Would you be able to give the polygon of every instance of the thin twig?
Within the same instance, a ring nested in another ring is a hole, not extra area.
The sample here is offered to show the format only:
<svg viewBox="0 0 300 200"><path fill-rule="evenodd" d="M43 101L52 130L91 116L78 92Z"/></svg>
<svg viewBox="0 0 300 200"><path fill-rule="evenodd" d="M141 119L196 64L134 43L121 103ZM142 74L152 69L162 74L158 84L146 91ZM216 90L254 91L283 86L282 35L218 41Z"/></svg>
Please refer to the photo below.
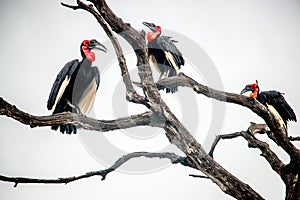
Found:
<svg viewBox="0 0 300 200"><path fill-rule="evenodd" d="M191 174L189 176L196 178L200 178L209 179L209 177L201 175L197 175Z"/></svg>
<svg viewBox="0 0 300 200"><path fill-rule="evenodd" d="M100 180L105 180L106 176L117 169L122 165L129 160L133 158L142 157L153 158L168 159L174 164L181 164L187 167L186 163L188 162L182 162L184 161L186 158L177 155L173 153L167 153L169 152L162 153L140 152L134 152L126 155L125 155L116 161L112 166L108 168L103 170L95 171L88 172L82 175L76 176L72 176L63 178L51 179L25 178L27 177L11 177L0 175L0 180L6 182L10 182L15 183L13 187L17 187L18 184L23 183L27 183L48 184L67 184L81 179L88 178L94 176L100 176L103 178Z"/></svg>
<svg viewBox="0 0 300 200"><path fill-rule="evenodd" d="M216 138L213 143L209 153L210 156L213 157L213 153L215 149L215 148L220 140L223 139L230 139L235 138L241 136L242 133L241 132L238 132L234 133L221 135L217 135Z"/></svg>
<svg viewBox="0 0 300 200"><path fill-rule="evenodd" d="M243 131L230 134L218 135L213 143L213 144L209 153L210 156L212 156L216 146L220 140L221 139L232 139L240 136L244 138L248 143L249 148L259 148L262 153L261 155L266 159L275 172L277 172L283 179L285 175L284 173L283 175L282 169L286 166L270 148L268 144L265 142L261 141L254 137L255 134L260 133L260 134L265 133L270 134L269 128L268 128L266 124L259 124L251 123L247 131Z"/></svg>
<svg viewBox="0 0 300 200"><path fill-rule="evenodd" d="M289 140L292 141L300 141L300 136L298 136L292 137L294 136L289 136Z"/></svg>

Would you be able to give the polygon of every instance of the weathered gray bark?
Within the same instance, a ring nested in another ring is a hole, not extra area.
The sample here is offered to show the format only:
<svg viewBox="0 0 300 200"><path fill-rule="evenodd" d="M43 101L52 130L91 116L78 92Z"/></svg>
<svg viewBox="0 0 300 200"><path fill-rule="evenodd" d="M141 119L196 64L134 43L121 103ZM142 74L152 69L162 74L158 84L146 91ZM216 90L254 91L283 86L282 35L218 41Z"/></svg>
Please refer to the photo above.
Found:
<svg viewBox="0 0 300 200"><path fill-rule="evenodd" d="M164 128L167 137L171 143L177 146L186 156L182 158L175 155L168 154L162 155L141 152L134 155L153 157L162 157L170 159L174 163L180 163L183 165L194 168L202 172L208 178L218 185L221 190L227 194L237 199L264 199L260 195L249 186L231 174L215 161L211 156L206 153L202 147L190 133L175 116L160 96L159 89L170 86L180 86L189 87L198 93L218 100L237 104L248 108L264 119L267 125L250 125L249 130L229 135L230 138L241 136L247 140L250 147L257 148L261 150L263 156L270 164L272 168L282 179L287 187L287 192L286 199L298 199L300 195L300 182L299 178L300 166L300 151L293 145L276 119L265 107L254 99L236 94L219 91L200 84L184 74L180 74L175 77L161 80L157 83L154 82L148 59L146 44L144 39L140 33L114 14L104 0L90 0L94 5L88 5L78 0L75 6L64 4L62 5L74 9L82 9L88 11L95 17L110 39L113 44L117 54L122 77L126 88L126 97L128 101L144 105L150 110L144 113L114 120L96 120L70 113L59 114L51 116L33 116L18 109L1 98L0 101L0 115L5 115L32 127L57 125L62 124L73 124L81 128L102 132L144 125ZM138 73L141 80L141 86L145 95L139 95L135 90L131 81L121 47L114 36L113 32L121 35L132 47L136 53ZM43 179L37 180L22 178L13 178L0 176L0 180L5 181L19 183L42 183L50 182L53 183L65 183L94 175L100 175L105 178L106 174L114 170L121 163L117 161L115 165L105 171L92 173L76 177L70 177L63 179L59 179L47 180ZM280 160L269 148L267 143L257 140L253 135L258 132L265 133L290 155L291 160L288 165L283 164ZM126 159L120 159L126 163ZM226 138L226 135L219 138ZM210 154L212 155L213 149Z"/></svg>

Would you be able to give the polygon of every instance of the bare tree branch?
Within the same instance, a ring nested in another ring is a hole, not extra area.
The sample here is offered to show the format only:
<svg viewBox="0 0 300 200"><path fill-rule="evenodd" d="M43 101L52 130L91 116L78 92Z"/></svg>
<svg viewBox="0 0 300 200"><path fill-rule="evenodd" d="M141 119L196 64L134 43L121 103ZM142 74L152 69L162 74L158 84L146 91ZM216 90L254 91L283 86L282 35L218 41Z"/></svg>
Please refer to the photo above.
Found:
<svg viewBox="0 0 300 200"><path fill-rule="evenodd" d="M235 132L237 133L225 134L221 135L217 135L213 143L209 153L210 156L213 157L213 153L217 145L221 139L232 139L240 136L243 134L240 132Z"/></svg>
<svg viewBox="0 0 300 200"><path fill-rule="evenodd" d="M300 141L300 136L292 137L294 136L289 136L289 140L292 141Z"/></svg>
<svg viewBox="0 0 300 200"><path fill-rule="evenodd" d="M295 200L299 198L300 194L300 180L299 175L300 177L300 171L299 160L292 159L289 164L284 164L278 157L270 148L266 142L261 141L254 137L255 134L263 134L265 133L271 138L275 137L266 124L258 124L252 123L247 131L243 131L231 134L217 136L212 146L210 153L212 155L215 148L220 139L231 139L240 136L247 140L249 148L258 148L262 152L261 154L268 162L272 168L282 179L286 186L286 200Z"/></svg>
<svg viewBox="0 0 300 200"><path fill-rule="evenodd" d="M145 40L138 31L132 28L129 23L124 23L121 18L117 17L109 7L104 0L89 0L94 4L100 14L114 31L119 34L126 40L127 40L134 50L136 54L137 59L138 73L140 77L143 90L146 97L149 101L151 106L151 110L155 113L166 118L166 125L164 128L166 135L171 143L175 145L186 154L189 159L194 163L195 167L206 175L218 185L224 192L233 196L239 199L261 199L263 198L250 187L232 175L208 156L202 147L185 127L181 123L171 111L162 99L154 82L151 69L149 64L147 50ZM238 184L239 190L236 189Z"/></svg>
<svg viewBox="0 0 300 200"><path fill-rule="evenodd" d="M137 30L133 29L130 25L125 23L113 13L104 0L91 0L94 4L100 14L114 31L124 37L131 45L136 53L138 70L145 96L148 100L150 106L151 104L150 110L158 116L166 119L166 123L164 129L170 142L174 144L187 155L187 158L192 162L196 169L200 170L203 173L219 186L224 192L238 199L264 199L248 185L242 182L227 171L210 157L207 154L202 147L191 134L176 117L162 99L153 80L152 73L149 63L146 45L144 39ZM77 1L78 5L81 1Z"/></svg>
<svg viewBox="0 0 300 200"><path fill-rule="evenodd" d="M230 139L235 138L241 136L248 142L248 146L251 148L258 148L262 152L261 156L263 156L269 163L273 170L279 174L282 178L284 176L283 171L285 165L278 157L270 148L268 144L265 142L258 140L254 135L258 133L265 133L270 132L270 131L266 124L258 124L252 123L248 129L247 131L243 131L225 135L221 135L217 136L212 146L209 154L212 156L214 150L220 139Z"/></svg>
<svg viewBox="0 0 300 200"><path fill-rule="evenodd" d="M11 177L0 175L0 180L6 182L10 182L15 183L14 188L15 186L16 188L19 183L24 183L24 184L28 183L47 184L67 184L81 179L93 177L91 176L100 176L103 178L100 180L105 180L106 176L117 169L122 165L129 160L133 158L142 157L153 158L168 159L174 164L181 164L184 166L194 167L193 166L189 166L189 162L186 157L181 157L173 153L166 152L164 153L139 152L134 152L126 155L125 155L116 161L112 166L108 168L103 170L95 171L88 172L82 175L77 176L73 176L61 178L53 179L40 179L36 178L16 177Z"/></svg>
<svg viewBox="0 0 300 200"><path fill-rule="evenodd" d="M252 98L236 94L216 90L200 84L182 73L175 77L160 80L157 84L159 89L170 86L179 86L190 87L196 92L204 95L210 98L213 98L222 101L237 104L248 108L264 119L267 124L254 126L250 126L248 131L241 134L248 142L250 147L259 148L262 152L262 154L269 163L274 171L275 171L280 175L286 186L286 199L297 199L300 195L300 150L295 147L291 142L290 138L287 137L286 130L280 126L280 124L274 116L269 112L267 108ZM267 133L268 137L285 150L289 155L291 159L290 163L288 165L284 165L280 160L275 153L270 150L268 144L257 140L250 139L248 132L252 132L253 134L262 132ZM239 132L229 136L238 136ZM213 148L212 150L210 154L212 154Z"/></svg>
<svg viewBox="0 0 300 200"><path fill-rule="evenodd" d="M188 87L192 88L195 92L217 100L240 105L248 108L258 115L264 119L273 134L272 139L288 153L292 158L300 163L300 150L295 147L288 138L286 134L286 130L282 127L278 121L267 108L256 100L252 98L237 94L226 92L216 90L203 85L182 73L177 76L172 76L174 77L159 80L157 83L158 88L161 89L171 86L179 86Z"/></svg>
<svg viewBox="0 0 300 200"><path fill-rule="evenodd" d="M190 174L189 176L196 178L200 178L209 179L208 177L202 175L198 175Z"/></svg>
<svg viewBox="0 0 300 200"><path fill-rule="evenodd" d="M90 130L107 131L123 128L127 128L136 126L141 125L153 125L161 127L166 124L163 117L160 121L159 118L161 116L152 115L151 112L146 112L142 114L116 120L97 120L89 118L72 113L64 113L51 116L34 116L24 112L13 106L1 98L0 99L0 115L5 115L32 127L47 126L71 123L82 128ZM80 179L90 177L95 175L99 175L99 172L93 172L83 175L79 176L55 179L40 179L17 177L9 177L1 176L0 180L9 182L22 183L66 183ZM203 165L204 169L203 169L196 165L194 161L190 159L192 157L182 158L176 161L172 160L173 163L179 162L183 165L198 169L200 168L202 172L206 172L205 170L213 171L213 172L218 174L217 178L213 177L212 180L216 179L216 180L220 179L218 178L226 180L228 175L226 171L221 173L217 171L216 172L213 170L223 168L216 163L208 156L204 156L200 159L204 162L210 163L210 165ZM187 150L189 154L194 154L202 146L198 147L194 146ZM100 173L104 176L104 172L111 171L114 166L106 171ZM168 129L172 130L171 129L172 127L168 125ZM114 165L118 166L119 161ZM253 196L253 194L247 194L249 195ZM252 189L248 186L249 190Z"/></svg>
<svg viewBox="0 0 300 200"><path fill-rule="evenodd" d="M297 178L299 175L300 152L290 141L286 135L284 130L279 124L276 118L261 104L254 99L239 95L220 91L202 85L184 74L180 74L176 77L162 80L157 84L154 83L151 70L148 59L148 55L145 40L138 31L131 27L129 23L124 23L121 18L117 17L104 0L89 0L94 4L89 5L77 0L77 6L62 4L65 6L74 9L82 9L87 11L94 15L114 45L118 58L123 78L124 83L126 87L128 100L136 103L140 103L148 107L151 112L146 112L141 114L115 120L95 120L71 113L39 117L30 115L19 110L15 107L0 99L0 114L5 115L19 121L32 127L41 126L65 124L70 123L86 129L105 131L131 127L141 125L146 125L162 127L166 131L166 135L171 143L176 145L188 157L179 159L181 164L197 169L219 186L222 191L238 199L264 199L248 185L244 183L227 171L207 154L203 148L176 117L162 99L157 89L169 85L191 87L196 92L218 100L238 104L250 109L265 120L270 130L267 134L291 156L291 163L287 166L282 166L280 159L276 160L274 156L266 144L256 141L252 134L248 134L249 130L241 134L248 142L250 146L258 148L262 151L262 155L266 158L275 171L283 170L289 176L285 176L284 180L289 183L289 189L294 190L300 183ZM112 31L122 36L133 48L136 54L137 60L138 71L145 97L138 95L135 91L132 85L126 64L121 48L116 39L113 35ZM119 167L121 162L126 162L127 158L121 158L119 163L117 162L111 167L101 174L103 179L109 173ZM18 183L22 178L17 179L6 177L13 182ZM69 182L75 177L69 177L64 180ZM74 178L83 177L90 176L86 174ZM271 156L272 160L268 160L267 156ZM97 12L92 6L96 6ZM293 182L287 180L293 178ZM293 171L298 169L298 173Z"/></svg>
<svg viewBox="0 0 300 200"><path fill-rule="evenodd" d="M12 118L26 125L28 125L32 128L37 127L58 125L65 124L73 124L80 128L97 131L104 132L120 129L130 128L138 126L145 126L145 125L157 127L163 127L166 119L160 118L151 112L147 112L140 114L134 115L127 117L121 118L114 120L98 120L94 119L84 116L73 113L61 113L49 116L35 116L27 113L20 110L15 106L10 104L0 97L0 115L4 115L8 117Z"/></svg>

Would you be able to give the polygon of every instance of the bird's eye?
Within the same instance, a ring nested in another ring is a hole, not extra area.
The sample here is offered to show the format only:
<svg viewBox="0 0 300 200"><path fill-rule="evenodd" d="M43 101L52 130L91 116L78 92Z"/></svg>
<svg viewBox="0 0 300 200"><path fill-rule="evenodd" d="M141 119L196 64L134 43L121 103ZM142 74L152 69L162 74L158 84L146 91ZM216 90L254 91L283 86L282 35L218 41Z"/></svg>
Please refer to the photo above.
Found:
<svg viewBox="0 0 300 200"><path fill-rule="evenodd" d="M88 46L90 43L90 41L88 40L84 40L83 42L84 46Z"/></svg>

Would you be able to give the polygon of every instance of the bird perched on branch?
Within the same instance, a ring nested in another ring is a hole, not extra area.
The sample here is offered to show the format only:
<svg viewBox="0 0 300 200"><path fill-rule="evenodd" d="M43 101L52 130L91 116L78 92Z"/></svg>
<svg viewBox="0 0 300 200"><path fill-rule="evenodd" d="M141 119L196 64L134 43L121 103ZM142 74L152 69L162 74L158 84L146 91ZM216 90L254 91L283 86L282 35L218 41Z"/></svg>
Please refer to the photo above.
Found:
<svg viewBox="0 0 300 200"><path fill-rule="evenodd" d="M246 92L251 91L250 97L251 97L257 100L268 108L270 112L280 120L285 129L287 129L287 121L297 121L296 116L293 110L282 95L284 94L273 90L260 92L260 91L257 80L256 83L247 85L245 87L241 92L241 94L245 93Z"/></svg>
<svg viewBox="0 0 300 200"><path fill-rule="evenodd" d="M148 52L150 59L158 72L160 73L159 79L164 78L175 76L179 73L179 69L183 66L185 62L180 51L177 48L174 43L178 42L169 37L161 35L161 27L154 24L153 23L143 22L144 25L148 27L151 31L146 34L146 38L148 42ZM170 88L166 88L167 93L171 92L174 93L179 89L176 87L172 87Z"/></svg>
<svg viewBox="0 0 300 200"><path fill-rule="evenodd" d="M97 89L98 89L100 81L100 75L99 71L97 67L92 67L92 64L95 60L95 53L91 50L100 50L106 52L107 50L105 46L97 41L98 40L92 39L94 40L85 40L81 43L80 48L82 58L81 62L77 59L71 61L66 64L61 70L57 76L51 90L47 104L48 110L52 110L53 114L65 112L71 112L83 115L87 114L90 108L94 101ZM76 127L73 125L59 125L60 132L69 134L76 133ZM52 126L51 129L56 130L58 129L58 126Z"/></svg>

